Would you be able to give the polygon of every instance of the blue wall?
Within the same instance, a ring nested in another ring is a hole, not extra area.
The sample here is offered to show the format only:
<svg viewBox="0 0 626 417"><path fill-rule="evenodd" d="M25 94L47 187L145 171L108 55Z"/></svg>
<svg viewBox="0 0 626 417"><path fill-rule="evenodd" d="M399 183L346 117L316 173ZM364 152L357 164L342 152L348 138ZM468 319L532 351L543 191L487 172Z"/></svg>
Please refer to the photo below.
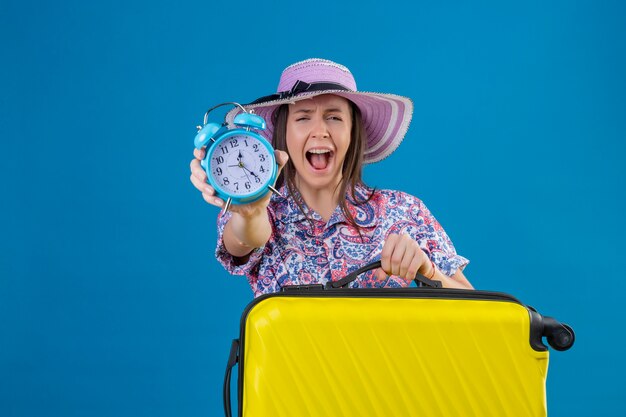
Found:
<svg viewBox="0 0 626 417"><path fill-rule="evenodd" d="M212 2L115 1L99 4L76 1L49 2L0 1L0 215L0 415L8 417L53 416L220 416L222 375L230 339L237 335L239 314L252 296L244 279L227 275L213 258L216 209L205 204L188 180L194 130L208 106L227 100L247 101L273 91L283 66L304 58L321 56L343 63L353 71L361 90L399 93L415 99L414 123L399 151L382 163L366 168L366 180L379 187L402 189L422 198L451 235L459 252L472 260L465 272L477 288L509 292L543 312L570 323L577 332L577 343L570 352L553 352L547 388L550 416L623 415L623 317L626 187L626 7L619 1L491 2L419 2L298 3L279 0L262 3Z"/></svg>

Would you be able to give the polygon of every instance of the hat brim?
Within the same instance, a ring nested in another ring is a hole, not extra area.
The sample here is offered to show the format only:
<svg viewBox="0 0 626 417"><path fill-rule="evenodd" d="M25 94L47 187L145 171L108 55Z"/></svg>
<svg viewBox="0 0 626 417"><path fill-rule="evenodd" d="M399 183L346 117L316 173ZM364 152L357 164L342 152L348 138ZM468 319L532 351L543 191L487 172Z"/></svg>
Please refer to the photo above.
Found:
<svg viewBox="0 0 626 417"><path fill-rule="evenodd" d="M299 94L291 98L275 100L242 106L247 110L251 111L265 119L268 128L259 132L271 142L274 128L272 118L274 112L281 104L288 104L325 94L332 94L343 97L353 102L360 109L367 140L367 146L364 153L364 163L372 163L380 161L386 158L399 146L406 134L412 118L413 104L409 98L392 94L338 90L327 90ZM238 107L228 112L225 122L232 124L234 117L242 111Z"/></svg>

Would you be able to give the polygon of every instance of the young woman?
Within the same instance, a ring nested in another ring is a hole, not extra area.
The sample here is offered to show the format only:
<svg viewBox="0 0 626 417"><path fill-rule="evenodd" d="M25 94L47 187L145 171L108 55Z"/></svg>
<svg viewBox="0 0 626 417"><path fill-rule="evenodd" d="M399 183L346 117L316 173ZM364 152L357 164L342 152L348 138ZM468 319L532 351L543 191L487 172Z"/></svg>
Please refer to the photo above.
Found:
<svg viewBox="0 0 626 417"><path fill-rule="evenodd" d="M271 194L252 204L232 206L228 212L219 214L216 257L231 274L246 275L255 296L278 291L285 285L321 283L337 280L367 263L380 259L383 267L363 274L352 283L351 287L391 287L408 286L417 273L442 282L444 287L472 288L462 271L469 261L458 255L444 230L422 202L417 198L399 191L371 189L362 182L362 164L381 161L396 149L406 133L412 114L412 103L408 98L389 94L358 92L353 76L346 67L327 60L310 59L290 65L282 72L277 94L263 97L244 107L264 117L268 125L267 134L276 150L276 159L282 171L276 185L282 195ZM204 149L195 151L191 163L191 181L209 204L223 208L224 202L215 195L200 164L206 154ZM234 108L226 117L230 122L239 110Z"/></svg>

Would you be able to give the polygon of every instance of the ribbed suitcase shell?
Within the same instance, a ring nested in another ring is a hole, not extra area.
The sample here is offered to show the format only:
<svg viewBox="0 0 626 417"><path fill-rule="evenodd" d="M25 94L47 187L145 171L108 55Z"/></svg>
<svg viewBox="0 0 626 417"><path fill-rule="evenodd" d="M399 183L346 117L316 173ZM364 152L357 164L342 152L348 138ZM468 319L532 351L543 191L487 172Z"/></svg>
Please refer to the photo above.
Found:
<svg viewBox="0 0 626 417"><path fill-rule="evenodd" d="M333 291L275 295L259 298L248 307L242 319L239 373L239 416L245 416L498 416L546 416L545 384L548 365L548 351L540 346L534 349L530 343L531 311L510 296L461 290L405 289L401 291L379 290Z"/></svg>

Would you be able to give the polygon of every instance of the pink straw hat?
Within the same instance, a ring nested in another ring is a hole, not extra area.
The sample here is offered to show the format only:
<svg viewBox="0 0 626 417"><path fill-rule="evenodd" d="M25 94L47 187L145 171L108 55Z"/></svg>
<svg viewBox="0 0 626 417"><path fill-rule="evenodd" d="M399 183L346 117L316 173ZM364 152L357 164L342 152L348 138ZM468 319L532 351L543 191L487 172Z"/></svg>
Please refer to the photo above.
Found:
<svg viewBox="0 0 626 417"><path fill-rule="evenodd" d="M271 141L273 132L272 115L280 105L290 103L324 94L333 94L346 98L358 106L361 112L367 139L367 145L364 155L364 163L378 162L391 154L399 145L406 133L412 117L413 105L410 99L398 95L357 91L356 83L352 74L346 67L328 60L314 58L295 63L285 68L280 79L276 94L260 98L244 106L248 110L263 117L267 124L267 130L260 132ZM227 114L226 120L229 124L241 110L236 107Z"/></svg>

